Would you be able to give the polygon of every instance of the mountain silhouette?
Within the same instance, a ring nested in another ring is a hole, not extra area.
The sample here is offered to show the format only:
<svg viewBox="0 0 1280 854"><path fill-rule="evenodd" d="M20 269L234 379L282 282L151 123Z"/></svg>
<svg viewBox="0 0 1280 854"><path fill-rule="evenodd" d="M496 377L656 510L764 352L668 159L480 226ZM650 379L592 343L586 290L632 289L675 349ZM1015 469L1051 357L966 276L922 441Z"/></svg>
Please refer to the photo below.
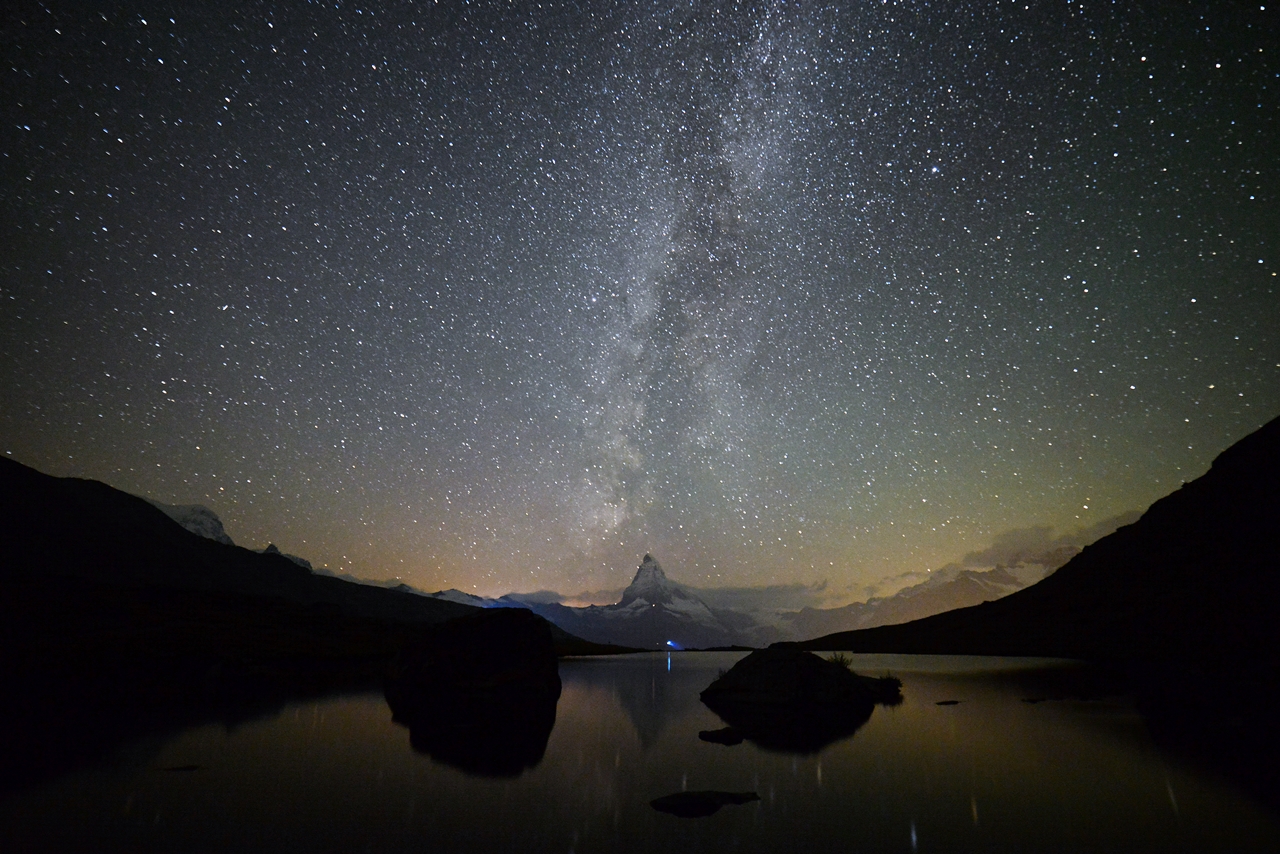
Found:
<svg viewBox="0 0 1280 854"><path fill-rule="evenodd" d="M411 623L435 622L471 612L463 606L314 574L274 549L262 554L193 534L149 502L96 481L48 476L7 458L0 458L0 581L10 587L22 584L48 588L50 594L64 595L82 585L264 597L350 617Z"/></svg>
<svg viewBox="0 0 1280 854"><path fill-rule="evenodd" d="M259 553L193 533L149 502L96 481L53 477L0 457L0 688L6 699L0 714L0 794L50 777L107 754L124 741L210 721L232 723L270 713L289 700L341 690L377 687L398 650L430 627L479 610L468 606L312 573L275 549Z"/></svg>
<svg viewBox="0 0 1280 854"><path fill-rule="evenodd" d="M871 652L936 653L1070 657L1135 666L1173 663L1200 675L1222 670L1274 672L1280 654L1280 549L1280 419L1275 419L1219 455L1207 473L1154 503L1139 520L1095 542L1042 582L997 600L902 624L834 634L802 643L803 647Z"/></svg>

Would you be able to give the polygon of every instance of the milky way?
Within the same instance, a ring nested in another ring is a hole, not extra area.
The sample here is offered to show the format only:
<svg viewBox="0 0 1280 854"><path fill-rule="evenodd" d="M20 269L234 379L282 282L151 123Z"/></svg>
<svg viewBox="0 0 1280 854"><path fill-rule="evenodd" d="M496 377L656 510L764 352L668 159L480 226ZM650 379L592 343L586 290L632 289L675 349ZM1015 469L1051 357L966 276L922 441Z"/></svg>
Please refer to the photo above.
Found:
<svg viewBox="0 0 1280 854"><path fill-rule="evenodd" d="M1260 5L1060 3L657 4L183 4L110 8L25 4L4 13L0 153L0 452L53 474L93 477L164 501L210 505L241 544L279 546L340 571L484 593L621 587L649 551L678 579L703 586L827 581L836 600L886 575L938 566L1007 529L1040 524L1067 531L1146 504L1202 472L1218 451L1280 412L1277 13Z"/></svg>

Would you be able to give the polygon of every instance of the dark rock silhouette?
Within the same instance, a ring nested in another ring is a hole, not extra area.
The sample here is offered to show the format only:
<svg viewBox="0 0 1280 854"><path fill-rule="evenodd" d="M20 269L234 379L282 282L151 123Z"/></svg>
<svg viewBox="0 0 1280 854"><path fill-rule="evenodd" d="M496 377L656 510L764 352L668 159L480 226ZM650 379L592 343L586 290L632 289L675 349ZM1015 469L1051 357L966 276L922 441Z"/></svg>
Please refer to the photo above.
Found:
<svg viewBox="0 0 1280 854"><path fill-rule="evenodd" d="M739 805L759 800L759 795L755 792L744 792L738 793L710 790L706 791L682 792L657 798L649 802L653 809L683 818L697 818L710 816L726 805Z"/></svg>
<svg viewBox="0 0 1280 854"><path fill-rule="evenodd" d="M385 691L395 720L409 727L411 746L435 759L473 774L489 776L515 776L541 762L554 722L561 684L551 630L546 622L526 609L487 609L432 628L406 645Z"/></svg>
<svg viewBox="0 0 1280 854"><path fill-rule="evenodd" d="M869 679L851 672L846 666L794 648L773 648L750 653L700 694L703 703L743 736L762 748L797 753L811 753L852 734L869 719L876 703L900 700L900 683L892 679Z"/></svg>

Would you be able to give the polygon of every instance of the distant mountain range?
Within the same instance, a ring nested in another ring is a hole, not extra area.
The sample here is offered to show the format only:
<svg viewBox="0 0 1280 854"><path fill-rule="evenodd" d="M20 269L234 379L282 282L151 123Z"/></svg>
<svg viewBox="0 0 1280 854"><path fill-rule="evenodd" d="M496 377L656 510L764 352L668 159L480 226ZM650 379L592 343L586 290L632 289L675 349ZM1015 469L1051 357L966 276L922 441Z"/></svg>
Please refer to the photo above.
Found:
<svg viewBox="0 0 1280 854"><path fill-rule="evenodd" d="M513 593L491 599L453 589L428 594L400 581L375 582L314 568L305 558L283 553L273 544L257 553L277 555L321 576L472 607L516 607L530 609L569 634L597 643L648 649L762 646L781 641L798 641L832 633L899 623L998 599L1043 579L1078 553L1081 546L1138 518L1132 512L1100 523L1087 530L1052 540L1046 527L1010 533L990 548L929 573L917 573L925 579L888 595L837 608L791 608L771 606L767 589L758 596L745 596L746 590L699 588L670 580L656 559L647 554L632 580L615 604L575 607L563 604L560 595L550 591L527 594ZM217 514L202 505L169 505L145 499L188 532L225 545L234 545Z"/></svg>
<svg viewBox="0 0 1280 854"><path fill-rule="evenodd" d="M186 530L199 536L226 545L235 545L231 538L225 531L221 519L209 508L202 505L170 505L148 498L144 499ZM301 557L283 552L273 544L269 544L266 548L256 551L260 554L279 555L310 571L315 570L309 561ZM332 573L322 572L321 574L332 575Z"/></svg>
<svg viewBox="0 0 1280 854"><path fill-rule="evenodd" d="M453 589L427 594L434 598L481 607L517 607L530 609L570 633L591 641L649 649L763 646L780 641L796 641L838 631L898 623L1000 598L1043 579L1080 551L1064 537L1045 551L1000 552L1005 562L986 569L955 562L932 573L925 580L890 595L834 609L806 608L798 610L771 608L756 599L748 608L723 607L718 601L731 597L716 589L701 589L670 580L656 559L646 554L632 581L615 604L572 607L558 602L555 593L511 594L495 598L480 597ZM1096 530L1107 533L1137 517L1136 513L1117 517ZM988 557L983 553L966 556L976 564Z"/></svg>
<svg viewBox="0 0 1280 854"><path fill-rule="evenodd" d="M713 609L687 588L671 581L657 561L646 554L630 585L625 589L619 602L611 605L574 608L554 603L527 602L525 606L571 633L601 643L614 643L643 648L702 648L731 645L746 640L754 626L749 617L730 610Z"/></svg>

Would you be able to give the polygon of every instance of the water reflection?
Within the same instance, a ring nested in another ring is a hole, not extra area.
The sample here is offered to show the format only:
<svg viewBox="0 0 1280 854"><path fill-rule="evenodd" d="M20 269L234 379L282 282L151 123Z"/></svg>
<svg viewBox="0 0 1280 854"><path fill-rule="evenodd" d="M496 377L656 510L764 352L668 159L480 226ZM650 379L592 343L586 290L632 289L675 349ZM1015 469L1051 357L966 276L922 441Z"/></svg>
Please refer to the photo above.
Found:
<svg viewBox="0 0 1280 854"><path fill-rule="evenodd" d="M556 693L520 691L478 697L474 693L445 689L436 691L429 702L411 706L395 706L394 720L410 729L409 741L414 750L428 755L437 761L471 774L496 777L513 777L541 763L556 720L556 708L559 692L557 685Z"/></svg>
<svg viewBox="0 0 1280 854"><path fill-rule="evenodd" d="M204 678L205 685L192 690L186 675L163 674L165 681L149 673L135 679L123 678L118 671L109 670L104 674L69 680L63 678L4 684L5 707L0 728L0 801L80 769L116 765L124 754L136 756L140 751L159 751L167 741L195 728L212 724L230 732L256 722L274 719L290 706L314 697L332 696L334 689L321 683L313 689L240 682L233 676L221 679ZM342 683L348 692L369 686L368 681L348 680Z"/></svg>
<svg viewBox="0 0 1280 854"><path fill-rule="evenodd" d="M656 810L684 818L700 818L709 816L719 811L721 807L729 805L740 805L760 800L759 795L755 792L746 792L699 791L695 792L681 792L654 799L649 804Z"/></svg>
<svg viewBox="0 0 1280 854"><path fill-rule="evenodd" d="M699 732L699 740L732 746L745 740L765 750L806 755L818 753L834 743L853 736L871 717L873 709L857 709L841 716L812 716L802 720L796 720L788 715L777 715L755 709L725 705L712 707L720 718L728 725L725 729Z"/></svg>
<svg viewBox="0 0 1280 854"><path fill-rule="evenodd" d="M630 720L642 748L647 750L657 743L666 727L700 704L698 695L715 676L716 670L706 671L704 653L662 653L612 657L605 659L581 659L562 662L561 677L587 688L602 690L618 702ZM741 653L728 653L728 661L741 657Z"/></svg>
<svg viewBox="0 0 1280 854"><path fill-rule="evenodd" d="M561 662L563 689L541 761L514 777L480 777L438 757L414 752L380 693L295 703L273 718L227 727L202 725L167 740L125 749L116 765L75 772L0 801L0 850L175 850L205 852L236 850L525 852L863 850L918 851L1280 851L1280 824L1236 790L1171 758L1152 743L1142 719L1124 697L1080 690L1063 668L1011 670L1010 662L856 656L855 671L901 676L905 701L895 708L878 708L856 734L807 757L767 752L748 742L730 749L699 740L698 732L723 726L696 696L740 655L707 653L666 655ZM756 794L760 799L726 806L695 821L657 810L652 801L684 793Z"/></svg>

